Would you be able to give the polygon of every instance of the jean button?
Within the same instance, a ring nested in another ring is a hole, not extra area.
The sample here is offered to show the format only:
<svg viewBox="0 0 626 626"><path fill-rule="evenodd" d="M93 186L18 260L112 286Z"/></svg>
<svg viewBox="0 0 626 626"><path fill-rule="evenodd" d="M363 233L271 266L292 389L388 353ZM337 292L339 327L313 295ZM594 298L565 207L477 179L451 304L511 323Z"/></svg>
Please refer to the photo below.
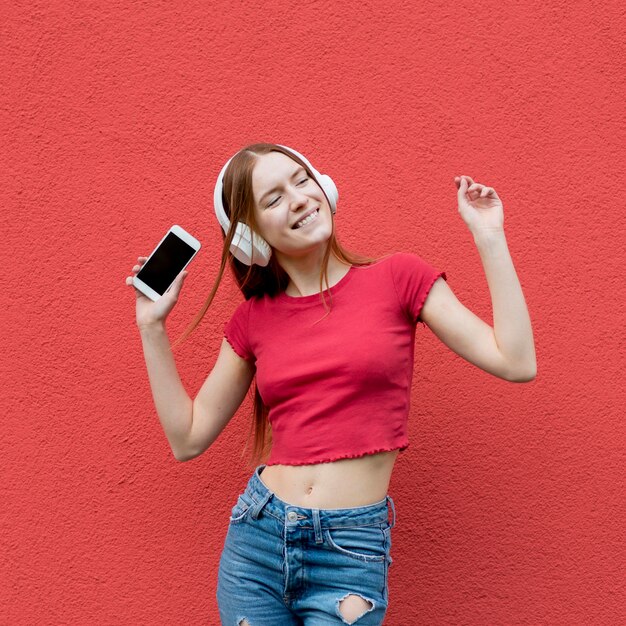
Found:
<svg viewBox="0 0 626 626"><path fill-rule="evenodd" d="M294 511L290 511L287 515L288 520L292 522L297 520L297 513Z"/></svg>

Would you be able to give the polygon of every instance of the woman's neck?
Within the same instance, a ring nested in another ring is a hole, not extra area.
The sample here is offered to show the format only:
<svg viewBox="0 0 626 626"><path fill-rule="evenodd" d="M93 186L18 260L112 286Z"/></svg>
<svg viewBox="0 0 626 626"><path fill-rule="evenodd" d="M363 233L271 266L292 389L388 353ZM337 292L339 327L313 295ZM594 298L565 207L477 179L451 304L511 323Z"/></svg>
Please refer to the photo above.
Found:
<svg viewBox="0 0 626 626"><path fill-rule="evenodd" d="M299 264L299 263L288 264L289 267L284 268L290 277L290 281L285 291L287 295L295 297L301 297L310 295L314 295L320 292L319 285L319 281L321 269L321 260L316 263ZM351 266L341 261L331 254L328 260L328 285L324 284L323 288L334 286L337 283L345 276Z"/></svg>

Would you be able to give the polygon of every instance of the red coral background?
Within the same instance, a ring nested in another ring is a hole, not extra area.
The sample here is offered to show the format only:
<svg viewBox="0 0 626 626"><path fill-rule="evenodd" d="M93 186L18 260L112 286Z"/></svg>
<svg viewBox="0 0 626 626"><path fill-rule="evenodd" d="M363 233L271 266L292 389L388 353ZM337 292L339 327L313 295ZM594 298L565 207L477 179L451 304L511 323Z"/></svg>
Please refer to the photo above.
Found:
<svg viewBox="0 0 626 626"><path fill-rule="evenodd" d="M506 237L530 311L537 349L538 375L530 384L510 384L466 363L420 324L410 420L410 447L398 460L389 490L397 505L386 625L614 624L625 623L624 392L624 135L625 15L622 3L564 2L331 2L41 2L4 3L0 11L0 154L3 288L1 501L0 620L5 624L219 624L215 595L218 563L231 508L254 468L241 455L252 405L249 398L208 452L186 464L175 461L155 413L134 316L135 293L124 284L138 255L146 255L172 224L179 223L203 242L167 326L171 340L178 337L202 305L215 279L222 240L211 202L214 181L225 160L248 142L271 141L293 146L336 181L341 195L335 220L341 243L353 250L377 256L397 250L416 252L448 273L449 285L465 305L491 324L491 299L474 242L457 211L454 175L465 174L496 189L504 203ZM217 358L224 323L242 297L229 273L203 323L175 353L182 380L193 398Z"/></svg>

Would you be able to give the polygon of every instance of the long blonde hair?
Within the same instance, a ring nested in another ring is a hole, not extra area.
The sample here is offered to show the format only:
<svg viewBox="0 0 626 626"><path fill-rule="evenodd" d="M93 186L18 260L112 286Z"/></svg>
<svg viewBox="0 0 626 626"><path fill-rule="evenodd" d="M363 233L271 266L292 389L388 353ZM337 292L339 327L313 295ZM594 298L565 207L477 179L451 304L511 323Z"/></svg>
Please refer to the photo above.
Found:
<svg viewBox="0 0 626 626"><path fill-rule="evenodd" d="M281 152L302 166L310 177L315 178L307 165L294 154L279 145L271 143L255 143L242 148L232 159L224 174L222 202L231 225L225 234L220 226L224 241L220 266L216 280L206 301L184 332L172 345L172 350L186 339L198 325L212 302L223 276L226 264L230 265L236 281L246 300L253 297L260 298L266 295L272 297L284 291L289 283L289 276L276 260L276 255L272 254L268 266L247 265L239 261L229 250L234 236L237 223L242 222L248 225L255 233L259 232L254 209L255 205L252 186L252 173L259 156L274 152ZM254 444L251 463L255 466L266 461L272 445L271 426L268 418L269 408L263 402L257 387L255 374L254 382L253 418L246 445L242 451L242 456L247 448L251 436L254 432ZM331 252L342 262L357 266L370 265L379 259L353 253L343 248L337 239L333 220L333 228L322 261L320 276L320 291L328 315L329 311L323 293L324 282L328 285L328 260Z"/></svg>

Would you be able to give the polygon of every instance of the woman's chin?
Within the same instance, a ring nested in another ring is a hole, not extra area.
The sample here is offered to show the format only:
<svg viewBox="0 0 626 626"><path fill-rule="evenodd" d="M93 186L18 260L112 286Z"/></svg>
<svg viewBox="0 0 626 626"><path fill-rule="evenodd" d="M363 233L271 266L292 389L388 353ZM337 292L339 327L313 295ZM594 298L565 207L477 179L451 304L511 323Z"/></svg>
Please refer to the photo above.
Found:
<svg viewBox="0 0 626 626"><path fill-rule="evenodd" d="M312 240L309 242L303 241L301 245L277 248L272 246L273 252L279 256L292 257L301 257L314 252L319 251L323 252L328 244L330 238L330 234L328 237Z"/></svg>

